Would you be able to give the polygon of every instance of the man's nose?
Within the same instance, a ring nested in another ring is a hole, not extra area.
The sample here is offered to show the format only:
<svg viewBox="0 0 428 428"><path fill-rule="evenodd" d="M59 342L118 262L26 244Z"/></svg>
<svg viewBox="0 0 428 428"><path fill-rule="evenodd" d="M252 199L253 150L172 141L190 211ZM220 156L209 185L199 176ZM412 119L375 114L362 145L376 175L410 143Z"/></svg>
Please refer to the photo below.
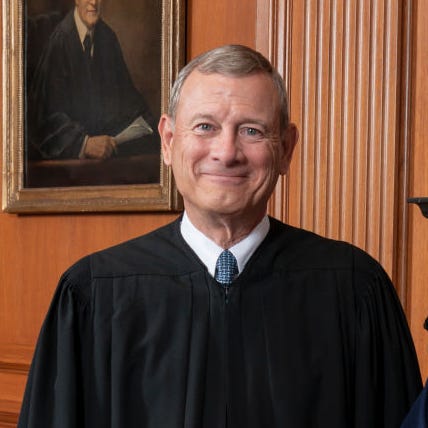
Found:
<svg viewBox="0 0 428 428"><path fill-rule="evenodd" d="M227 165L234 163L238 161L241 155L241 148L236 133L232 130L227 130L223 129L221 133L217 135L217 136L212 146L212 154L215 159L220 161Z"/></svg>

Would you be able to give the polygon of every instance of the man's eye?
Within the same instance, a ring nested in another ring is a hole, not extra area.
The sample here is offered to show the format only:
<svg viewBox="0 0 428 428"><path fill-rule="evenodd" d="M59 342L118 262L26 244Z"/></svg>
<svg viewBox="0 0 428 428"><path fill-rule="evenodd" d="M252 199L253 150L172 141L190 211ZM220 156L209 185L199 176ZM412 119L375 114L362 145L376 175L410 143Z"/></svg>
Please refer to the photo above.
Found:
<svg viewBox="0 0 428 428"><path fill-rule="evenodd" d="M255 128L250 127L246 127L241 130L241 134L252 137L259 137L262 135L261 131Z"/></svg>
<svg viewBox="0 0 428 428"><path fill-rule="evenodd" d="M213 128L213 126L207 123L200 123L202 124L198 124L195 128L199 131L211 131Z"/></svg>

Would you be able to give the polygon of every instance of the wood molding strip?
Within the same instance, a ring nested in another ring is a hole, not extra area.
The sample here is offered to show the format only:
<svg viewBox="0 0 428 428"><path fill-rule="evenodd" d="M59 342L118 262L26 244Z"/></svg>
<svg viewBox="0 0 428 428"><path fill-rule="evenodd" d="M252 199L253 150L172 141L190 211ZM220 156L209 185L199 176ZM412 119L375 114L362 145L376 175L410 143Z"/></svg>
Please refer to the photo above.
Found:
<svg viewBox="0 0 428 428"><path fill-rule="evenodd" d="M16 428L16 423L17 425L19 415L18 413L10 412L0 411L0 428Z"/></svg>
<svg viewBox="0 0 428 428"><path fill-rule="evenodd" d="M21 363L16 363L10 362L0 361L0 372L14 373L15 374L27 375L30 369L30 365L29 364Z"/></svg>
<svg viewBox="0 0 428 428"><path fill-rule="evenodd" d="M19 402L2 399L0 399L0 428L5 428L16 427L18 421L21 403Z"/></svg>

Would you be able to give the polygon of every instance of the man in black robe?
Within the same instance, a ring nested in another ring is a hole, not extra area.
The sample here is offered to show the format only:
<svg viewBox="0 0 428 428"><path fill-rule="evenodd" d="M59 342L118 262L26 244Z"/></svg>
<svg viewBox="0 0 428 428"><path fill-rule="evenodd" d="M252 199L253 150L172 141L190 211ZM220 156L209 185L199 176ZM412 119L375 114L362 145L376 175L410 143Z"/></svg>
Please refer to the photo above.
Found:
<svg viewBox="0 0 428 428"><path fill-rule="evenodd" d="M56 159L81 158L107 159L117 152L118 139L114 138L132 124L134 129L139 126L139 131L127 148L129 153L156 153L160 149L154 133L156 124L142 95L135 88L124 60L117 36L113 31L101 18L101 0L76 0L76 6L57 26L51 35L34 74L31 78L31 87L28 94L28 158Z"/></svg>
<svg viewBox="0 0 428 428"><path fill-rule="evenodd" d="M181 71L172 92L169 115L162 115L159 125L164 161L172 167L186 212L171 224L146 235L85 257L70 268L62 277L40 335L26 389L18 427L211 428L325 428L397 428L422 387L416 355L404 313L388 276L376 261L356 247L286 225L266 215L267 201L280 174L286 174L297 138L297 128L289 122L286 95L282 79L261 54L242 46L224 46L197 57Z"/></svg>

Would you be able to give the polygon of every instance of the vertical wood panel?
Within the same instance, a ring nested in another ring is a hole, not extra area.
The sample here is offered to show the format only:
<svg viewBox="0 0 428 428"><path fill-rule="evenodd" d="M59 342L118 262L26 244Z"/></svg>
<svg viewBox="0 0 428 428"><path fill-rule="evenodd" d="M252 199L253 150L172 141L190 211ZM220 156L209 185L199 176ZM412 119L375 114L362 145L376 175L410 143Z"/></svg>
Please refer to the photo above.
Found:
<svg viewBox="0 0 428 428"><path fill-rule="evenodd" d="M219 0L212 1L208 0L189 0L188 5L187 24L188 44L187 48L189 59L202 52L220 45L234 43L248 45L254 47L255 43L256 25L256 0L239 0L235 1Z"/></svg>
<svg viewBox="0 0 428 428"><path fill-rule="evenodd" d="M410 133L412 142L410 154L411 166L409 174L410 186L410 196L423 196L428 197L428 124L427 115L428 95L428 52L426 46L426 40L428 40L428 1L417 1L414 6L417 11L414 15L413 26L416 30L416 36L413 44L414 52L414 83ZM428 315L428 219L424 218L416 205L411 205L409 212L409 233L408 258L409 262L408 277L408 307L412 332L418 354L424 381L428 376L428 332L423 328L423 324Z"/></svg>
<svg viewBox="0 0 428 428"><path fill-rule="evenodd" d="M394 274L395 206L395 195L400 184L397 178L397 148L401 141L397 125L400 108L399 98L400 76L397 71L400 64L400 2L396 0L351 0L344 2L337 0L277 1L269 2L270 35L257 34L257 47L271 58L283 75L288 86L292 120L299 126L300 140L293 160L288 178L281 180L270 203L270 213L289 223L311 230L326 236L351 242L366 250L381 262L390 275ZM286 54L273 51L272 47L290 50ZM282 33L274 30L278 28L283 28Z"/></svg>

